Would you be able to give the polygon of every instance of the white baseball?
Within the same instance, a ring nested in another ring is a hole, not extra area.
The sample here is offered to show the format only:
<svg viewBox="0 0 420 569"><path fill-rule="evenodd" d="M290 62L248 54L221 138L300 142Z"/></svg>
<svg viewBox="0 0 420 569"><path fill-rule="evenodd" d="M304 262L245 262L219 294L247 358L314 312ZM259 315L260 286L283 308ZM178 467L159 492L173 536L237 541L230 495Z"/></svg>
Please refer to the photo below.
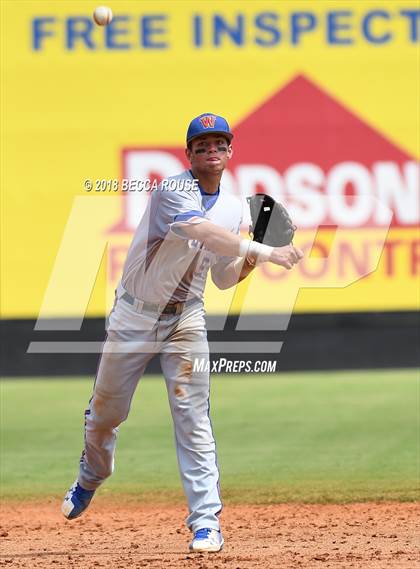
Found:
<svg viewBox="0 0 420 569"><path fill-rule="evenodd" d="M109 7L104 6L100 6L95 9L95 10L93 14L93 18L97 25L104 26L109 24L112 20L113 16L112 11Z"/></svg>

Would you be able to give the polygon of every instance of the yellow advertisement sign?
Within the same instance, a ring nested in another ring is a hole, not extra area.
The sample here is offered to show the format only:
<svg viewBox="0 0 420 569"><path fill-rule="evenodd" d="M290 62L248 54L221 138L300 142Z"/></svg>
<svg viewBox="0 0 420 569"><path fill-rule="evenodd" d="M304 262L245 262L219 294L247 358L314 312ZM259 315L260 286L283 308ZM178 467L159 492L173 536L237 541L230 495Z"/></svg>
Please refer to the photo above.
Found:
<svg viewBox="0 0 420 569"><path fill-rule="evenodd" d="M234 132L234 156L223 178L223 190L239 197L244 205L243 235L249 226L246 197L256 192L268 193L285 204L298 228L295 243L305 250L305 259L293 273L266 264L236 290L219 291L209 282L205 296L209 314L242 309L245 313L294 311L414 310L419 304L420 237L419 232L419 63L420 13L417 2L337 2L219 2L195 4L186 2L112 2L114 18L110 26L98 27L90 16L96 6L89 2L2 2L2 210L1 309L3 318L35 318L41 313L50 316L104 315L110 305L131 238L150 194L129 185L132 180L161 179L189 167L184 154L186 127L193 116L210 111L227 117Z"/></svg>

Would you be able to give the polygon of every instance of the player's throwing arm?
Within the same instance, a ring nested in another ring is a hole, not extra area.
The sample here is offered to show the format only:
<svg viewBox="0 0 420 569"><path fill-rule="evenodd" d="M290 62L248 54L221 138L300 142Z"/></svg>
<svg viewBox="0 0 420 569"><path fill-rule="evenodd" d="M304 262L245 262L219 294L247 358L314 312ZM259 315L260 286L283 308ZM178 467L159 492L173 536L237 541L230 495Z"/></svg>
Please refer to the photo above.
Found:
<svg viewBox="0 0 420 569"><path fill-rule="evenodd" d="M269 261L275 264L280 265L287 269L290 269L303 258L303 252L292 244L276 247L252 240L244 239L208 221L204 221L197 225L190 225L184 229L185 234L190 238L200 241L210 250L219 255L234 256L247 259L250 264L254 265Z"/></svg>

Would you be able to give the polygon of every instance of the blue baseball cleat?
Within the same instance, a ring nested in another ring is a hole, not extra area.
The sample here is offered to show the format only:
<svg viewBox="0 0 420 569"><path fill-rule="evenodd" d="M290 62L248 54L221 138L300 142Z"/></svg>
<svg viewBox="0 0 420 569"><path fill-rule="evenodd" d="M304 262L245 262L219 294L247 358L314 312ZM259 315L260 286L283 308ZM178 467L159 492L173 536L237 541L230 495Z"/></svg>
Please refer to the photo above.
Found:
<svg viewBox="0 0 420 569"><path fill-rule="evenodd" d="M68 519L75 519L81 515L89 505L94 495L95 490L89 491L81 487L77 479L67 493L62 504L61 510L64 516Z"/></svg>
<svg viewBox="0 0 420 569"><path fill-rule="evenodd" d="M201 528L195 532L194 537L189 547L190 551L195 552L216 552L220 551L223 547L224 541L221 532L217 530L210 528Z"/></svg>

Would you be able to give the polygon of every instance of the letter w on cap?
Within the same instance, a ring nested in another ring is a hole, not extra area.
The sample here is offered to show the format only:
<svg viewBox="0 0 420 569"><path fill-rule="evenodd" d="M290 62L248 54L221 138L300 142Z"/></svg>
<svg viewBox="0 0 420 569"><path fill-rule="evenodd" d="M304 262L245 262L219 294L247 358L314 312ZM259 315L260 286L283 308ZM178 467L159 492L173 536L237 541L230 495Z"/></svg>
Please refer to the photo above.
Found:
<svg viewBox="0 0 420 569"><path fill-rule="evenodd" d="M211 115L207 115L202 117L201 116L200 121L201 123L204 128L214 128L215 122L215 117Z"/></svg>

